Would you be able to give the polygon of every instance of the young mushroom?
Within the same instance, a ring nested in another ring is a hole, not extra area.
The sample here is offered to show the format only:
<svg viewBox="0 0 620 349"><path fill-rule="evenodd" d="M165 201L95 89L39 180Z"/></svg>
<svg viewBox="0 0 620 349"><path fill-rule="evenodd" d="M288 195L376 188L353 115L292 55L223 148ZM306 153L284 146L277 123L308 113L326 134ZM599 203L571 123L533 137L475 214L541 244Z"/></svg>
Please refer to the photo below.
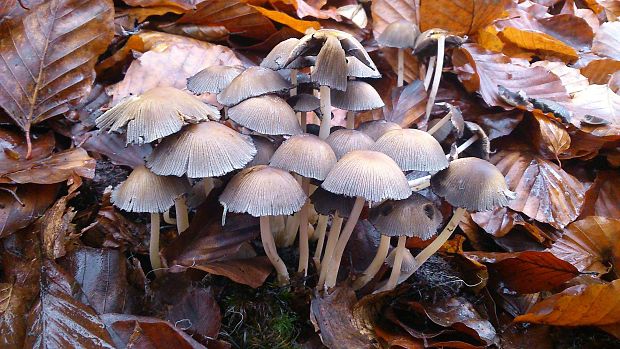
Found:
<svg viewBox="0 0 620 349"><path fill-rule="evenodd" d="M331 288L335 285L341 259L348 241L358 220L365 201L378 202L388 199L400 200L409 197L411 193L405 177L396 163L385 154L373 151L360 150L350 152L343 156L336 164L326 178L322 185L323 188L333 193L357 198L356 199L348 220L342 231L329 264L325 283L325 287ZM317 287L323 287L320 283Z"/></svg>
<svg viewBox="0 0 620 349"><path fill-rule="evenodd" d="M248 213L253 216L260 217L260 230L262 243L267 256L276 269L278 282L282 284L288 283L289 277L286 266L278 254L270 225L270 216L289 215L300 210L307 198L295 178L287 171L263 165L259 165L251 168L244 169L232 178L218 199L224 207L224 212Z"/></svg>
<svg viewBox="0 0 620 349"><path fill-rule="evenodd" d="M314 60L309 57L300 56L292 62L285 66L285 64L293 49L298 45L300 40L296 38L290 38L279 43L271 50L261 63L260 66L266 68L276 71L276 70L289 69L290 82L293 86L290 91L290 96L294 96L297 95L298 75L298 69L305 68L314 65Z"/></svg>
<svg viewBox="0 0 620 349"><path fill-rule="evenodd" d="M332 148L323 140L316 136L309 134L300 134L289 138L276 150L270 161L271 166L293 172L302 176L301 186L305 194L309 196L309 191L310 179L323 181L329 172L335 164L337 160ZM300 212L300 223L299 246L300 252L298 272L303 272L305 277L307 273L309 256L308 229L309 202L306 202Z"/></svg>
<svg viewBox="0 0 620 349"><path fill-rule="evenodd" d="M236 123L258 133L266 135L294 135L302 133L302 131L294 111L285 100L275 95L264 95L262 96L249 98L229 109L229 118Z"/></svg>
<svg viewBox="0 0 620 349"><path fill-rule="evenodd" d="M357 58L353 56L346 57L347 61L347 76L354 79L357 78L382 78L380 72L371 68L367 65L363 63Z"/></svg>
<svg viewBox="0 0 620 349"><path fill-rule="evenodd" d="M371 148L375 142L371 137L360 131L351 129L339 129L330 134L326 141L333 149L338 159L342 158L343 156L351 151L358 150L367 150Z"/></svg>
<svg viewBox="0 0 620 349"><path fill-rule="evenodd" d="M205 68L193 76L187 79L187 86L188 90L195 94L199 95L204 93L219 94L240 74L244 71L244 68L240 66L231 66L216 65ZM224 105L223 109L224 119L227 119L227 113L228 107Z"/></svg>
<svg viewBox="0 0 620 349"><path fill-rule="evenodd" d="M331 93L331 98L333 106L347 111L346 121L348 129L353 129L355 125L355 116L354 112L364 111L382 108L385 104L375 89L368 83L361 81L348 81L347 87L346 91L333 90Z"/></svg>
<svg viewBox="0 0 620 349"><path fill-rule="evenodd" d="M276 71L261 67L250 67L237 76L222 92L217 95L218 102L225 106L231 107L249 98L268 94L281 93L288 91L291 87L290 83L283 78Z"/></svg>
<svg viewBox="0 0 620 349"><path fill-rule="evenodd" d="M372 120L361 123L356 129L364 133L376 141L382 136L389 131L403 129L397 124L389 121L383 120Z"/></svg>
<svg viewBox="0 0 620 349"><path fill-rule="evenodd" d="M393 22L388 25L377 39L378 44L385 47L392 47L398 49L397 70L397 87L403 86L404 74L404 50L408 48L414 48L416 39L419 35L419 31L416 25L406 20L401 20L399 21Z"/></svg>
<svg viewBox="0 0 620 349"><path fill-rule="evenodd" d="M304 133L307 129L307 112L314 112L316 113L319 108L320 110L320 100L316 97L310 94L302 93L294 96L288 99L287 101L294 111L300 113L299 119L301 128Z"/></svg>
<svg viewBox="0 0 620 349"><path fill-rule="evenodd" d="M410 274L409 273L417 267L416 261L413 255L410 250L405 248L403 252L400 268L397 268L396 261L397 249L393 249L388 255L385 262L389 267L393 269L395 268L400 269L400 276L396 283L396 286L406 280L405 276Z"/></svg>
<svg viewBox="0 0 620 349"><path fill-rule="evenodd" d="M112 191L111 198L111 202L117 207L128 212L135 212L150 213L151 219L151 230L149 246L149 255L152 268L156 275L160 275L162 266L159 253L160 213L166 211L175 203L175 199L182 195L190 190L189 184L185 179L171 176L160 176L153 173L144 166L138 166L131 173L126 180L121 183Z"/></svg>

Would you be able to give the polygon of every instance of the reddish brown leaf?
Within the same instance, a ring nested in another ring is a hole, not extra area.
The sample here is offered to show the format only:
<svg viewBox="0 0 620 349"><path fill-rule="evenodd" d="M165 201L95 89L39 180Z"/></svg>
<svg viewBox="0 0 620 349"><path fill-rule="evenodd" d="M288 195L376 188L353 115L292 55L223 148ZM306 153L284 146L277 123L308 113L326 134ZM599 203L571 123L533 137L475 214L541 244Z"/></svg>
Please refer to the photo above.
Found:
<svg viewBox="0 0 620 349"><path fill-rule="evenodd" d="M557 159L561 153L570 148L571 143L571 139L567 130L559 123L551 119L538 110L534 109L533 116L538 126L538 131L535 135L534 140L534 144L537 144L540 149L541 147L541 153L553 159Z"/></svg>
<svg viewBox="0 0 620 349"><path fill-rule="evenodd" d="M582 217L589 216L598 216L610 218L620 217L620 205L618 204L620 201L620 179L615 171L602 171L597 174L596 179L593 184L588 190L587 197L587 203L582 213Z"/></svg>
<svg viewBox="0 0 620 349"><path fill-rule="evenodd" d="M260 256L260 257L237 259L227 259L223 261L218 261L194 266L192 267L212 274L224 276L235 282L247 285L254 288L262 286L266 279L272 271L273 267L266 256Z"/></svg>
<svg viewBox="0 0 620 349"><path fill-rule="evenodd" d="M421 1L420 16L420 29L423 31L433 28L440 28L445 29L457 35L469 35L474 34L491 23L500 16L509 2L504 0L440 0L438 1Z"/></svg>
<svg viewBox="0 0 620 349"><path fill-rule="evenodd" d="M17 201L13 195L0 189L0 238L6 237L14 232L27 226L43 214L54 201L58 191L59 185L41 185L29 184L27 185L20 185L13 188L5 188L8 190L12 190L19 199L25 205L23 206Z"/></svg>
<svg viewBox="0 0 620 349"><path fill-rule="evenodd" d="M425 113L427 98L427 94L421 80L416 80L403 87L392 89L391 105L387 105L384 109L384 118L389 121L394 122L400 125L404 128L409 127L415 124L419 127L424 127L427 120L420 119Z"/></svg>
<svg viewBox="0 0 620 349"><path fill-rule="evenodd" d="M612 59L602 59L590 61L587 66L581 69L581 73L588 78L591 84L599 84L603 85L608 83L611 77L615 72L620 71L620 61Z"/></svg>
<svg viewBox="0 0 620 349"><path fill-rule="evenodd" d="M21 133L6 129L0 129L0 156L0 168L5 168L24 160L27 153L27 146L25 137ZM49 156L53 151L56 144L53 132L47 132L45 134L34 136L32 142L32 148L31 159L40 159Z"/></svg>
<svg viewBox="0 0 620 349"><path fill-rule="evenodd" d="M67 251L67 246L71 241L77 238L75 230L75 226L71 223L76 213L71 207L67 207L67 202L76 195L75 191L78 186L73 186L69 193L58 200L54 204L45 214L41 219L41 236L43 252L48 259L53 260L64 256Z"/></svg>
<svg viewBox="0 0 620 349"><path fill-rule="evenodd" d="M606 57L617 60L620 60L620 22L608 22L601 25L594 38L592 46L592 51L597 54Z"/></svg>
<svg viewBox="0 0 620 349"><path fill-rule="evenodd" d="M221 317L220 308L213 296L211 289L193 288L188 292L186 292L182 298L178 300L169 310L166 315L166 319L177 327L182 328L194 338L200 338L200 342L206 342L210 339L216 338L220 331Z"/></svg>
<svg viewBox="0 0 620 349"><path fill-rule="evenodd" d="M178 8L182 10L187 10L194 9L198 3L205 1L203 0L122 0L127 4L131 6L147 7L151 7L164 6Z"/></svg>
<svg viewBox="0 0 620 349"><path fill-rule="evenodd" d="M605 137L613 140L620 139L620 95L616 94L607 85L591 85L582 91L575 94L570 105L570 107L574 113L571 123L583 131L598 137ZM596 118L593 122L592 117Z"/></svg>
<svg viewBox="0 0 620 349"><path fill-rule="evenodd" d="M17 348L21 347L26 334L26 326L24 316L29 304L28 303L27 291L23 288L14 284L0 283L0 333L3 333L0 337L0 347L5 348Z"/></svg>
<svg viewBox="0 0 620 349"><path fill-rule="evenodd" d="M545 60L532 63L531 67L542 67L559 77L567 92L571 96L576 93L581 91L588 87L589 83L587 78L580 73L580 70L570 67L561 62L545 61Z"/></svg>

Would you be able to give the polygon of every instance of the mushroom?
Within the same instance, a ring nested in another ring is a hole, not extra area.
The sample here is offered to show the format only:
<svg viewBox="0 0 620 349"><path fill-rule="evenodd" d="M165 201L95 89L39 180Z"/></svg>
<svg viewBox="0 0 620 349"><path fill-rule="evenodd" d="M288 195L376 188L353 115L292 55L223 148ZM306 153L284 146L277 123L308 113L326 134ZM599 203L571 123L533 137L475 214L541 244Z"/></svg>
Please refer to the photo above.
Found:
<svg viewBox="0 0 620 349"><path fill-rule="evenodd" d="M420 33L416 25L406 20L401 20L399 21L393 22L388 25L377 39L378 44L385 47L393 47L398 49L398 64L397 75L398 73L397 87L403 86L404 74L404 50L407 48L414 48L416 39Z"/></svg>
<svg viewBox="0 0 620 349"><path fill-rule="evenodd" d="M388 255L385 262L390 268L395 268L400 269L400 273L401 277L397 280L396 286L406 280L404 277L417 267L416 261L410 250L405 248L403 251L402 259L400 268L397 268L395 264L397 252L397 249L393 249ZM381 291L384 290L382 287ZM388 290L387 287L385 290Z"/></svg>
<svg viewBox="0 0 620 349"><path fill-rule="evenodd" d="M391 237L398 237L395 259L395 266L385 287L386 291L395 288L400 275L402 259L406 250L405 245L407 237L417 237L423 240L431 238L437 231L442 222L442 215L432 202L425 197L417 193L413 193L408 199L399 201L387 201L371 210L370 221L381 234L380 244L374 259L363 274L354 282L353 289L359 289L366 285L376 274L385 260L389 250Z"/></svg>
<svg viewBox="0 0 620 349"><path fill-rule="evenodd" d="M225 106L230 107L250 98L270 94L287 92L292 86L275 71L261 67L250 67L237 76L217 97L218 102Z"/></svg>
<svg viewBox="0 0 620 349"><path fill-rule="evenodd" d="M128 212L146 212L150 213L151 219L151 230L149 246L149 253L151 265L157 276L160 272L162 266L159 254L160 213L166 211L175 203L175 199L182 195L190 190L189 183L182 178L170 176L160 176L155 174L148 170L145 166L142 165L135 168L131 173L126 180L119 184L111 193L111 202L117 207Z"/></svg>
<svg viewBox="0 0 620 349"><path fill-rule="evenodd" d="M242 66L231 66L213 65L202 70L193 76L187 79L187 86L188 90L196 94L210 93L215 94L219 94L240 74L245 70ZM224 105L223 109L224 119L227 119L227 113L228 107Z"/></svg>
<svg viewBox="0 0 620 349"><path fill-rule="evenodd" d="M322 185L323 188L333 193L356 198L348 220L337 242L333 256L329 261L325 284L327 288L335 285L342 256L347 243L358 220L365 201L378 202L388 199L398 200L407 198L411 193L405 177L396 163L385 154L373 151L363 150L349 152L343 156L330 171ZM320 283L317 287L323 287Z"/></svg>
<svg viewBox="0 0 620 349"><path fill-rule="evenodd" d="M490 152L490 141L484 130L477 124L473 122L465 121L465 127L463 135L465 141L461 142L457 140L457 144L460 143L456 149L456 156L467 150L467 154L471 156L477 157L488 161Z"/></svg>
<svg viewBox="0 0 620 349"><path fill-rule="evenodd" d="M338 159L342 158L346 154L351 151L358 150L369 150L373 145L375 141L363 132L351 129L339 129L330 134L326 141L333 149Z"/></svg>
<svg viewBox="0 0 620 349"><path fill-rule="evenodd" d="M300 40L296 38L291 38L278 43L263 60L259 66L273 70L280 70L285 68L285 64L291 52L298 44ZM298 69L308 67L314 65L314 61L305 57L299 57L287 65L286 68L291 69L289 74L291 83L293 86L290 91L290 96L294 96L297 95L297 81Z"/></svg>
<svg viewBox="0 0 620 349"><path fill-rule="evenodd" d="M253 159L245 167L250 167L258 165L267 165L272 156L275 151L275 146L268 138L261 136L256 135L252 135L251 137L257 152Z"/></svg>
<svg viewBox="0 0 620 349"><path fill-rule="evenodd" d="M348 81L346 91L341 91L335 90L331 91L331 98L333 106L347 111L346 121L347 123L347 128L352 129L354 128L355 124L354 112L371 110L383 107L385 104L375 89L368 83L361 81Z"/></svg>
<svg viewBox="0 0 620 349"><path fill-rule="evenodd" d="M346 57L347 61L347 76L351 78L381 78L380 72L371 68L365 64L360 61L360 60L353 56Z"/></svg>
<svg viewBox="0 0 620 349"><path fill-rule="evenodd" d="M389 121L383 120L372 120L361 123L356 129L366 134L370 137L375 141L376 141L382 136L389 131L394 130L403 129L397 124Z"/></svg>
<svg viewBox="0 0 620 349"><path fill-rule="evenodd" d="M284 284L288 282L289 278L286 266L278 254L270 225L270 216L289 215L300 210L307 198L300 186L291 174L283 170L264 165L260 165L244 169L232 178L218 199L224 207L224 211L243 213L248 213L253 216L260 217L260 228L261 238L266 255L274 266L276 270L279 283Z"/></svg>
<svg viewBox="0 0 620 349"><path fill-rule="evenodd" d="M307 126L307 112L316 112L320 107L320 100L316 97L310 94L301 93L290 98L287 101L294 111L300 113L299 121L303 132L306 132Z"/></svg>
<svg viewBox="0 0 620 349"><path fill-rule="evenodd" d="M212 106L204 103L193 95L172 87L155 87L138 96L134 96L127 98L101 115L96 120L97 127L101 129L107 129L111 132L116 131L126 126L126 144L139 144L148 143L178 132L185 124L194 123L210 119L217 120L221 117L218 109Z"/></svg>
<svg viewBox="0 0 620 349"><path fill-rule="evenodd" d="M438 136L436 138L440 143L444 139L455 129L458 139L462 136L464 129L464 120L461 112L459 108L452 105L448 103L438 103L438 105L441 105L448 109L448 111L445 116L438 120L436 119L429 121L428 126L430 127L427 132L432 135L439 131L444 129L444 125L449 121L451 122L451 126L449 126L447 131L442 131L447 133L446 137L442 137Z"/></svg>
<svg viewBox="0 0 620 349"><path fill-rule="evenodd" d="M414 129L398 129L387 132L377 140L371 149L377 151L381 152L391 157L400 167L402 171L418 171L435 172L447 168L449 164L441 146L437 140L426 132Z"/></svg>
<svg viewBox="0 0 620 349"><path fill-rule="evenodd" d="M294 135L302 133L300 126L294 111L285 100L275 95L264 95L262 96L249 98L229 109L229 118L236 123L249 129L256 132L267 135Z"/></svg>

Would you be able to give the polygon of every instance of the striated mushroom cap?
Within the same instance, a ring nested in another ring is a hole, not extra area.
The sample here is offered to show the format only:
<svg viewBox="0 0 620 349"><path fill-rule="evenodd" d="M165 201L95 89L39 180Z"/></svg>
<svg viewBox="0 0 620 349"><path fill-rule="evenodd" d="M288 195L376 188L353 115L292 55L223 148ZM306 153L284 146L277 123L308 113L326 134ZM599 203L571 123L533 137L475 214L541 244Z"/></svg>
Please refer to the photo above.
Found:
<svg viewBox="0 0 620 349"><path fill-rule="evenodd" d="M465 40L465 39L455 35L449 34L446 30L438 28L432 28L421 33L417 38L414 46L413 53L414 55L423 57L436 55L439 36L445 36L445 47L453 47L461 45Z"/></svg>
<svg viewBox="0 0 620 349"><path fill-rule="evenodd" d="M260 66L266 68L273 70L279 70L284 68L286 61L294 48L297 46L300 40L296 38L290 38L279 43L275 46L261 62Z"/></svg>
<svg viewBox="0 0 620 349"><path fill-rule="evenodd" d="M312 81L321 86L327 86L333 89L345 91L347 87L347 64L344 51L341 46L339 40L333 36L328 36L316 59L315 68L311 74Z"/></svg>
<svg viewBox="0 0 620 349"><path fill-rule="evenodd" d="M378 70L374 70L365 64L355 57L351 56L346 57L347 61L347 75L351 77L360 78L381 78L381 74Z"/></svg>
<svg viewBox="0 0 620 349"><path fill-rule="evenodd" d="M152 213L163 212L167 210L174 204L174 200L190 190L191 188L187 180L183 178L170 176L160 176L153 173L144 166L137 166L131 173L126 180L119 184L112 192L111 197L111 201L116 207L129 212L147 212Z"/></svg>
<svg viewBox="0 0 620 349"><path fill-rule="evenodd" d="M232 129L216 122L205 122L189 126L181 132L166 138L158 145L147 159L147 166L155 173L161 175L168 175L181 176L185 174L191 178L217 177L244 167L256 155L257 151L250 137L239 133Z"/></svg>
<svg viewBox="0 0 620 349"><path fill-rule="evenodd" d="M258 165L243 170L232 178L219 198L220 203L230 212L247 213L256 217L282 215L290 215L300 210L307 198L299 184L291 174L283 170L263 165Z"/></svg>
<svg viewBox="0 0 620 349"><path fill-rule="evenodd" d="M155 87L138 96L129 97L107 111L96 119L96 126L101 129L109 129L110 132L117 131L126 126L126 144L139 144L148 143L178 132L184 125L210 119L219 121L220 115L219 110L213 106L204 103L193 95L172 87Z"/></svg>
<svg viewBox="0 0 620 349"><path fill-rule="evenodd" d="M350 129L340 129L333 132L326 138L326 142L331 146L338 160L348 152L356 150L368 150L373 146L374 140L367 135L359 131Z"/></svg>
<svg viewBox="0 0 620 349"><path fill-rule="evenodd" d="M205 68L193 76L187 79L187 86L188 90L196 94L210 93L217 94L226 88L232 81L235 78L244 71L244 68L240 66L226 66L216 65Z"/></svg>
<svg viewBox="0 0 620 349"><path fill-rule="evenodd" d="M393 22L388 25L377 39L378 44L385 47L404 48L414 48L416 39L420 33L416 25L406 20L401 20L399 21Z"/></svg>
<svg viewBox="0 0 620 349"><path fill-rule="evenodd" d="M366 201L379 202L388 199L402 200L410 196L411 190L404 175L396 163L389 157L385 154L373 151L363 150L348 152L338 161L327 176L322 185L323 188L334 193L352 197L362 196Z"/></svg>
<svg viewBox="0 0 620 349"><path fill-rule="evenodd" d="M238 124L262 134L271 135L293 135L303 133L300 126L295 112L284 99L274 95L265 95L247 99L228 110L228 114L229 118Z"/></svg>
<svg viewBox="0 0 620 349"><path fill-rule="evenodd" d="M411 271L418 266L414 256L413 256L408 248L404 250L403 258L401 266L401 272L406 273ZM396 254L396 249L393 249L387 257L385 262L388 266L393 267Z"/></svg>
<svg viewBox="0 0 620 349"><path fill-rule="evenodd" d="M250 67L237 76L217 97L218 102L229 107L237 104L249 98L274 93L281 93L290 89L291 85L281 75L274 71L263 67Z"/></svg>
<svg viewBox="0 0 620 349"><path fill-rule="evenodd" d="M410 197L404 200L395 201L389 200L371 210L369 221L384 235L389 236L400 236L417 237L423 240L428 240L436 233L442 222L442 215L432 202L422 195L417 193L413 193Z"/></svg>
<svg viewBox="0 0 620 349"><path fill-rule="evenodd" d="M352 111L363 111L375 109L383 107L385 104L375 89L368 83L361 81L348 81L346 91L331 90L331 100L333 106L342 109Z"/></svg>
<svg viewBox="0 0 620 349"><path fill-rule="evenodd" d="M311 112L320 109L320 102L319 98L318 98L313 95L305 93L301 93L294 96L290 97L287 101L292 108L297 112Z"/></svg>
<svg viewBox="0 0 620 349"><path fill-rule="evenodd" d="M378 139L371 149L383 153L393 158L403 171L409 171L413 170L418 171L436 172L447 167L449 163L445 155L441 146L435 138L426 132L414 129L402 129L398 130L393 130L386 133Z"/></svg>
<svg viewBox="0 0 620 349"><path fill-rule="evenodd" d="M343 218L348 218L351 211L354 205L355 198L336 194L319 187L311 194L310 198L316 212L326 216L338 212L338 215Z"/></svg>
<svg viewBox="0 0 620 349"><path fill-rule="evenodd" d="M252 135L251 137L256 149L257 149L257 153L253 159L245 166L249 168L253 166L260 165L268 165L269 162L276 149L275 145L268 139L262 136Z"/></svg>
<svg viewBox="0 0 620 349"><path fill-rule="evenodd" d="M397 124L389 121L383 120L372 120L361 123L356 129L366 134L370 137L375 141L376 141L382 136L386 133L392 130L396 130L403 129Z"/></svg>
<svg viewBox="0 0 620 349"><path fill-rule="evenodd" d="M299 134L291 137L287 140L276 150L271 159L270 164L272 166L296 173L304 177L323 181L336 162L336 156L330 145L323 140L316 136L311 134Z"/></svg>
<svg viewBox="0 0 620 349"><path fill-rule="evenodd" d="M431 184L433 192L444 199L453 206L464 208L471 212L488 211L508 205L509 201L514 198L514 193L509 190L504 177L500 171L492 164L484 160L470 157L458 159L451 162L449 167L439 172L431 177Z"/></svg>

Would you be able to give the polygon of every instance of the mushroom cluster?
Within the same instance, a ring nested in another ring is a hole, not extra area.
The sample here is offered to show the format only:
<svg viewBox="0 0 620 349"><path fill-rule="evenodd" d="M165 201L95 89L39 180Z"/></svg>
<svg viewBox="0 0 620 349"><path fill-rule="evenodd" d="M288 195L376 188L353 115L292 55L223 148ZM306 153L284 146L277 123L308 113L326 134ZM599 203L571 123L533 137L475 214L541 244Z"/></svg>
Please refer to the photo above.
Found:
<svg viewBox="0 0 620 349"><path fill-rule="evenodd" d="M151 213L151 237L150 254L152 267L159 276L162 266L159 256L159 215L175 205L177 230L180 234L189 227L189 215L184 196L196 180L202 180L206 194L213 188L212 178L235 172L218 198L225 212L245 213L260 218L260 236L265 253L273 265L281 285L290 282L289 269L278 253L279 239L274 238L276 225L281 226L286 241L298 240L299 256L297 271L302 278L317 275L317 288L328 290L336 285L345 250L365 205L369 205L369 220L381 234L375 257L360 275L354 276L353 286L357 291L376 278L384 263L393 268L387 281L376 280L380 290L390 290L413 274L450 236L466 212L484 211L507 205L512 196L501 173L488 161L489 143L484 131L477 125L464 120L457 108L447 104L437 104L448 110L445 117L429 121L429 131L407 128L386 120L356 121L355 113L383 107L383 99L367 81L382 76L364 48L351 34L331 29L310 31L300 39L288 39L275 46L258 67L216 66L206 68L187 80L187 91L168 87L159 87L122 101L97 119L98 128L126 133L126 143L153 143L154 151L112 192L112 203L124 211ZM405 21L389 24L377 41L381 46L398 48L398 87L403 85L404 50L409 49L421 57L433 56L428 59L427 88L436 65L427 114L434 105L433 95L438 87L446 44L457 45L463 40L439 29L420 33L416 26ZM444 223L436 202L442 199L455 208L452 218L428 246L415 256L406 247L407 237L431 240ZM346 128L331 128L332 107L347 111ZM222 108L222 117L217 107L204 103L197 95L213 94ZM318 134L310 133L309 117L320 117ZM310 250L311 234L317 241L312 260ZM458 158L460 153L475 157Z"/></svg>

